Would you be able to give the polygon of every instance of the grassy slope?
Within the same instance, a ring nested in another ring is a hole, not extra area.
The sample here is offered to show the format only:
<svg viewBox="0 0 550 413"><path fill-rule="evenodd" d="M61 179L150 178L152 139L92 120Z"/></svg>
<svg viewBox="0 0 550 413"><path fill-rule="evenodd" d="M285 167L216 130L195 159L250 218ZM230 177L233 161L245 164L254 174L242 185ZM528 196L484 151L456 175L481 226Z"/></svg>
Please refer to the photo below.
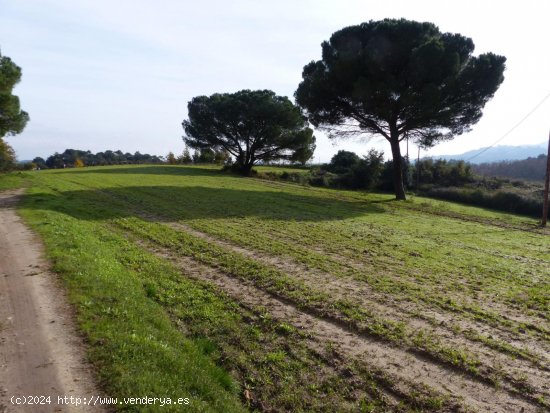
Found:
<svg viewBox="0 0 550 413"><path fill-rule="evenodd" d="M25 185L26 180L30 173L24 172L12 172L10 173L0 173L0 191L8 190L17 188Z"/></svg>
<svg viewBox="0 0 550 413"><path fill-rule="evenodd" d="M91 357L97 364L108 393L115 396L143 394L191 397L196 410L238 411L247 401L243 391L249 388L276 407L297 410L354 410L359 406L384 405L385 400L375 390L360 400L351 396L336 369L308 350L304 337L263 316L261 310L244 308L211 286L180 276L180 270L132 242L134 238L150 241L241 278L288 299L309 310L356 325L368 333L401 346L411 346L475 374L480 374L476 354L450 347L409 330L406 325L353 302L334 299L284 273L166 227L162 222L178 220L200 231L244 247L297 262L339 278L356 280L398 302L407 302L507 329L514 334L525 330L547 341L549 295L547 262L550 258L548 237L517 229L533 227L525 218L417 198L407 203L394 203L389 196L327 190L227 176L208 169L185 167L147 167L139 166L28 173L33 185L21 208L22 216L42 234L57 271L63 275L91 344ZM489 337L474 338L528 360L533 355ZM506 318L506 308L546 321L539 325L513 322ZM370 371L355 385L376 388ZM323 365L326 372L321 380L308 373ZM310 386L321 388L324 397L317 401ZM149 223L134 214L139 210L150 217ZM454 215L454 219L433 214L440 211Z"/></svg>
<svg viewBox="0 0 550 413"><path fill-rule="evenodd" d="M196 317L209 317L211 313L218 313L220 301L213 302L206 287L186 282L166 263L136 247L104 226L103 217L111 211L105 202L100 210L79 201L78 197L63 198L59 194L73 187L42 172L34 175L33 185L21 206L21 214L43 237L55 271L62 275L78 313L80 323L91 344L91 359L98 367L101 380L110 397L138 397L149 396L179 398L189 397L194 411L220 411L237 412L243 410L238 395L238 388L228 374L214 363L200 339L183 336L160 304L150 297L150 289L157 283L163 283L165 294L173 293L174 278L178 279L177 288L193 299L198 308L192 310ZM167 406L166 411L182 411L180 406ZM138 409L142 411L158 411L155 406ZM121 409L137 410L136 406L122 406Z"/></svg>

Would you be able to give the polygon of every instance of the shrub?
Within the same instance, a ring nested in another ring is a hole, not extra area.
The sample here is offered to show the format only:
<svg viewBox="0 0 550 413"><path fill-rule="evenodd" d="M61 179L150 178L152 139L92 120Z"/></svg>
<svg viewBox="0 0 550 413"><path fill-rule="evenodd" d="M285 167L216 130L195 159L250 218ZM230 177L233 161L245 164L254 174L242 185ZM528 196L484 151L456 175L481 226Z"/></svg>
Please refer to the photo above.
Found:
<svg viewBox="0 0 550 413"><path fill-rule="evenodd" d="M418 180L420 185L432 184L443 187L461 186L474 181L474 177L472 173L471 166L463 161L453 161L425 159L415 164L414 169L415 170L410 173L416 178L419 172Z"/></svg>
<svg viewBox="0 0 550 413"><path fill-rule="evenodd" d="M372 189L377 186L384 166L383 161L383 153L373 149L362 159L358 159L349 169L346 173L340 175L336 180L337 186L352 189Z"/></svg>
<svg viewBox="0 0 550 413"><path fill-rule="evenodd" d="M0 171L9 171L15 169L16 163L16 157L13 148L2 139L0 137Z"/></svg>
<svg viewBox="0 0 550 413"><path fill-rule="evenodd" d="M426 191L422 191L422 195L435 198L472 205L480 206L502 211L521 214L536 217L540 216L542 209L542 199L538 199L507 191L497 191L492 193L478 189L457 188L452 187L448 188L432 188Z"/></svg>
<svg viewBox="0 0 550 413"><path fill-rule="evenodd" d="M337 175L333 174L322 169L317 169L311 171L308 181L309 185L320 187L327 187L334 186L334 183L337 178Z"/></svg>
<svg viewBox="0 0 550 413"><path fill-rule="evenodd" d="M31 162L25 162L19 166L19 169L26 171L33 170L37 169L37 165L35 163Z"/></svg>
<svg viewBox="0 0 550 413"><path fill-rule="evenodd" d="M330 162L326 167L327 171L338 174L344 174L349 172L352 167L360 161L359 156L353 152L346 151L341 149L338 153L333 156Z"/></svg>

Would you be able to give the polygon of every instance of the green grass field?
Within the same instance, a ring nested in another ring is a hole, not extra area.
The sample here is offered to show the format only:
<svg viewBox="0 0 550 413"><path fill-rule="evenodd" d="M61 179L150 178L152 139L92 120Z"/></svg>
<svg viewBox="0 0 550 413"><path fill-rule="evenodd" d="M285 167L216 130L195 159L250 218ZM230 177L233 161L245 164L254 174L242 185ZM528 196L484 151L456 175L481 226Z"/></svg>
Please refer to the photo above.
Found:
<svg viewBox="0 0 550 413"><path fill-rule="evenodd" d="M550 236L528 218L421 198L396 203L390 195L330 190L228 175L209 168L174 166L132 166L30 172L0 181L0 189L22 184L29 187L19 209L23 218L42 236L55 271L62 276L90 346L88 354L98 370L104 391L114 397L151 396L190 397L190 411L382 412L387 411L543 411L550 402ZM128 410L147 411L144 407L124 406Z"/></svg>

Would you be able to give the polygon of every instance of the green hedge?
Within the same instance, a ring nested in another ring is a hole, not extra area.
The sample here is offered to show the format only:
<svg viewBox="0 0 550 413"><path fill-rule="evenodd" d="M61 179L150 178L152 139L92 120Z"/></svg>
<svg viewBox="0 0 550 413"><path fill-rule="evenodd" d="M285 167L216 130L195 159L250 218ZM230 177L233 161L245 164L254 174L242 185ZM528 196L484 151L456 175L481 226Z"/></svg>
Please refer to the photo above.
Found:
<svg viewBox="0 0 550 413"><path fill-rule="evenodd" d="M472 189L451 187L449 188L433 188L420 192L419 195L452 201L470 205L480 206L502 211L538 217L542 214L542 199L537 199L521 195L513 192L503 191L489 192L478 189Z"/></svg>

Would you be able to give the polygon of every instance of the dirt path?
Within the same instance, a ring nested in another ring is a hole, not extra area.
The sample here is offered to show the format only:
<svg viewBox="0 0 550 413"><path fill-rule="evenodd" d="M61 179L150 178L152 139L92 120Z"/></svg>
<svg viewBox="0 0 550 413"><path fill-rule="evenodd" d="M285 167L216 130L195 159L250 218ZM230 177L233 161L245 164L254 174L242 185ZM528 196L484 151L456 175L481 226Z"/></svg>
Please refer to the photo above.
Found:
<svg viewBox="0 0 550 413"><path fill-rule="evenodd" d="M44 260L40 241L22 222L15 212L15 205L23 190L0 191L0 413L63 412L105 412L101 407L69 404L71 395L75 404L78 397L87 399L102 395L93 384L91 366L86 363L84 347L81 338L76 331L71 309L55 275L48 271L48 263ZM22 397L37 396L30 399L35 404L23 403ZM67 397L67 403L59 404L59 398Z"/></svg>

